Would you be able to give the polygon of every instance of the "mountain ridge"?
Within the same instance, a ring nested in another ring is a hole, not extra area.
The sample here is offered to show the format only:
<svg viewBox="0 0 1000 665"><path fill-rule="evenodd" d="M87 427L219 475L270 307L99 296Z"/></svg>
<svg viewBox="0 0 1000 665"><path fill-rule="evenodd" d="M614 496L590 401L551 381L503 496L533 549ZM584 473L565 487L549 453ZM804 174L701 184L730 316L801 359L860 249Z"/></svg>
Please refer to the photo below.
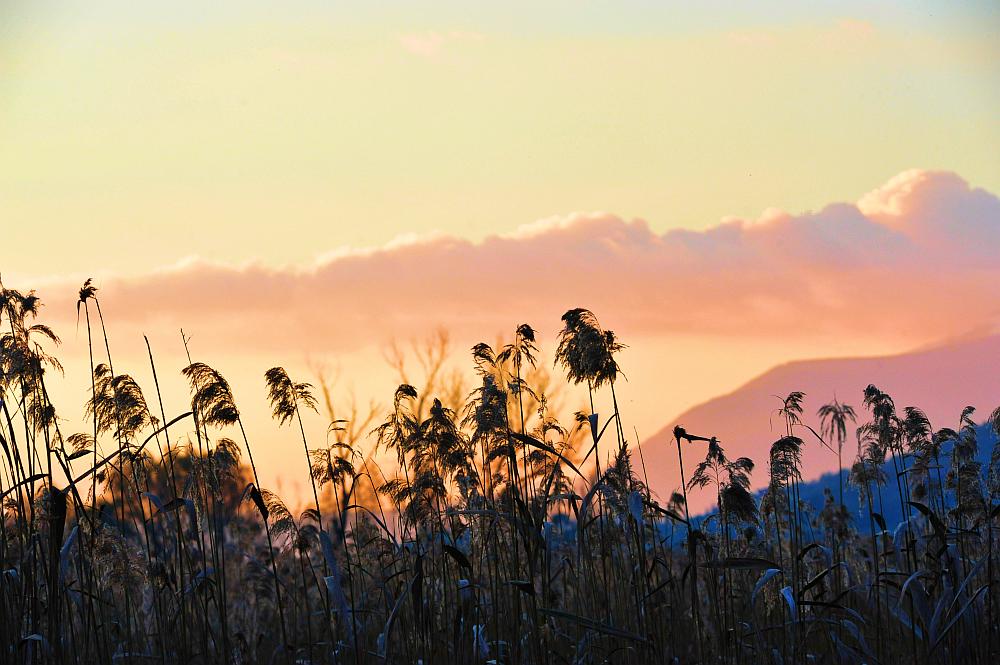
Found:
<svg viewBox="0 0 1000 665"><path fill-rule="evenodd" d="M682 425L690 432L706 436L717 436L730 457L750 456L757 464L752 482L755 489L766 484L766 465L770 444L780 436L775 416L781 397L795 390L806 394L803 422L819 430L815 410L835 397L856 408L859 424L867 418L862 406L862 390L873 383L893 397L898 409L913 405L925 410L934 427L957 426L961 409L970 404L986 414L1000 404L1000 333L983 336L946 341L920 349L889 355L795 360L782 363L752 378L736 388L682 412L641 444L651 489L663 499L680 486L676 446L672 436L673 425ZM823 447L808 430L804 430L803 475L808 482L830 472L836 473L836 457ZM687 475L704 456L704 445L684 443L684 467ZM843 451L844 466L851 465L857 446L851 427ZM692 508L699 511L711 505L711 496L692 493Z"/></svg>

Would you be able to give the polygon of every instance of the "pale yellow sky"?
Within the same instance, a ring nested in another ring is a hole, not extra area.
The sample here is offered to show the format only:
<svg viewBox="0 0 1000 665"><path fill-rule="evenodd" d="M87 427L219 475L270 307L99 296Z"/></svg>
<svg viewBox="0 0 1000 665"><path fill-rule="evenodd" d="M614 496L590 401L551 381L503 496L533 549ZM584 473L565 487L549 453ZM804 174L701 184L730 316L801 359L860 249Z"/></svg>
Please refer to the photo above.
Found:
<svg viewBox="0 0 1000 665"><path fill-rule="evenodd" d="M551 215L594 210L647 219L654 229L705 228L727 215L753 216L774 205L797 213L837 200L856 200L875 185L910 167L946 168L991 191L1000 190L1000 75L996 11L983 7L863 5L817 6L809 12L777 2L753 12L725 5L714 14L667 4L626 3L613 13L604 3L512 4L505 14L448 3L391 3L378 9L284 2L281 13L255 3L222 4L208 11L193 3L171 3L170 11L116 2L8 2L0 5L0 207L4 238L0 267L8 275L139 273L195 254L215 261L305 265L339 246L377 246L401 234L441 232L477 239ZM22 248L44 244L44 260Z"/></svg>

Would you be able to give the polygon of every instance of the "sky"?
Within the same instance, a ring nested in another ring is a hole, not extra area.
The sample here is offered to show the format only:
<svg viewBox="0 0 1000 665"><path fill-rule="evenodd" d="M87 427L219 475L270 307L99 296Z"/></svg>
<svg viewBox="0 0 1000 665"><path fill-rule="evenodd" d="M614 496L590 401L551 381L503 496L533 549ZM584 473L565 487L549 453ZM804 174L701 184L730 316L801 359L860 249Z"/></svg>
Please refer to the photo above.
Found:
<svg viewBox="0 0 1000 665"><path fill-rule="evenodd" d="M76 323L76 291L85 277L96 278L116 351L137 376L148 380L143 333L169 368L186 365L179 329L191 335L195 355L222 368L256 411L264 411L262 377L265 368L282 363L308 381L321 363L337 375L340 398L387 399L397 378L382 358L389 342L421 339L445 325L458 352L529 321L550 353L565 309L586 306L625 340L623 410L641 440L686 408L727 391L778 363L797 358L893 353L997 327L995 247L1000 246L1000 6L991 2L583 2L188 2L0 1L0 275L8 287L37 288L65 345L67 402L83 405L87 349ZM265 438L279 437L263 416L257 424ZM167 378L179 405L184 385ZM283 470L281 453L272 451L273 468Z"/></svg>
<svg viewBox="0 0 1000 665"><path fill-rule="evenodd" d="M301 265L342 247L378 247L400 236L442 232L476 240L554 215L598 211L648 220L654 230L709 227L729 215L751 218L770 206L798 212L857 197L908 168L949 169L992 191L1000 190L1000 84L1000 11L995 3L707 3L557 1L488 3L206 2L143 3L3 0L0 4L0 209L9 246L46 245L44 263L30 252L3 252L3 272L37 278L57 274L137 273L194 256L236 264Z"/></svg>

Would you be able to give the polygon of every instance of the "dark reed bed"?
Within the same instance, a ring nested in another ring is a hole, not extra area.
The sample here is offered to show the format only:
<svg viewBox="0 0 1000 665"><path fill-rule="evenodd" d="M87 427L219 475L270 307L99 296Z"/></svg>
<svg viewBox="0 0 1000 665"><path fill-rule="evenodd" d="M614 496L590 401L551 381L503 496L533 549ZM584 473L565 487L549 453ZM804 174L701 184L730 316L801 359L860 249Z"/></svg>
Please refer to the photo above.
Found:
<svg viewBox="0 0 1000 665"><path fill-rule="evenodd" d="M874 385L864 390L857 409L836 401L818 408L819 430L804 424L805 396L794 392L780 404L781 434L765 460L731 459L710 432L674 431L683 480L665 501L649 493L640 455L617 411L619 340L585 309L565 313L554 366L591 395L591 406L568 422L557 422L532 328L518 325L509 344L475 346L471 353L479 384L460 404L438 383L439 395L400 384L384 414L331 420L328 439L310 442L302 419L320 417L312 387L278 367L266 371L264 386L278 424L291 426L301 439L301 472L311 480L309 500L299 514L259 482L253 451L261 436L247 431L227 380L205 362L180 367L192 390L189 409L166 413L156 377L165 372L148 352L154 385L142 387L112 360L96 289L88 282L80 292L79 310L90 348L89 423L70 433L49 398L45 378L60 370L55 333L39 321L35 294L0 289L0 494L3 500L0 528L0 663L554 663L994 663L998 653L995 524L1000 508L1000 452L979 463L976 421L970 409L957 416L958 429L935 429L918 408L900 408ZM816 510L800 501L802 447L825 446L842 467L856 437L860 454L850 465L849 486L830 487L825 505ZM717 510L694 520L685 497L696 486L717 496ZM845 493L858 492L863 510L856 515L842 507ZM615 404L613 413L593 414L595 393ZM768 479L762 497L750 492L752 473ZM904 518L889 525L882 516L892 504ZM1000 409L988 420L1000 430Z"/></svg>

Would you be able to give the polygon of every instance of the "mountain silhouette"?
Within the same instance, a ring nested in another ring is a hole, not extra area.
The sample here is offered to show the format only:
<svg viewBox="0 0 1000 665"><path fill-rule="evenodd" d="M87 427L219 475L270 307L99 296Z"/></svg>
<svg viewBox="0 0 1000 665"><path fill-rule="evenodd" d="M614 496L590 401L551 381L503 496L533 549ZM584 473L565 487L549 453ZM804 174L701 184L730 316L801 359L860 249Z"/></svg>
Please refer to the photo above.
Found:
<svg viewBox="0 0 1000 665"><path fill-rule="evenodd" d="M784 423L776 412L783 397L796 390L806 393L804 422L819 431L816 409L836 398L856 408L859 425L869 418L862 405L862 392L871 383L893 397L898 411L909 405L923 408L935 429L946 427L958 428L961 411L967 404L976 407L978 420L984 420L1000 403L1000 335L994 335L954 341L899 355L794 361L774 367L731 392L708 401L677 416L640 445L651 490L663 500L680 486L676 445L672 431L676 425L703 436L717 436L730 459L746 455L757 463L752 479L755 490L767 484L767 462L770 445L784 434ZM804 440L802 473L805 481L815 480L825 473L836 474L837 457L821 445L814 435L804 428L796 433ZM686 477L705 454L707 444L682 442ZM692 511L702 512L714 503L713 493L695 491L689 496ZM844 467L849 467L858 451L852 425L843 452Z"/></svg>

